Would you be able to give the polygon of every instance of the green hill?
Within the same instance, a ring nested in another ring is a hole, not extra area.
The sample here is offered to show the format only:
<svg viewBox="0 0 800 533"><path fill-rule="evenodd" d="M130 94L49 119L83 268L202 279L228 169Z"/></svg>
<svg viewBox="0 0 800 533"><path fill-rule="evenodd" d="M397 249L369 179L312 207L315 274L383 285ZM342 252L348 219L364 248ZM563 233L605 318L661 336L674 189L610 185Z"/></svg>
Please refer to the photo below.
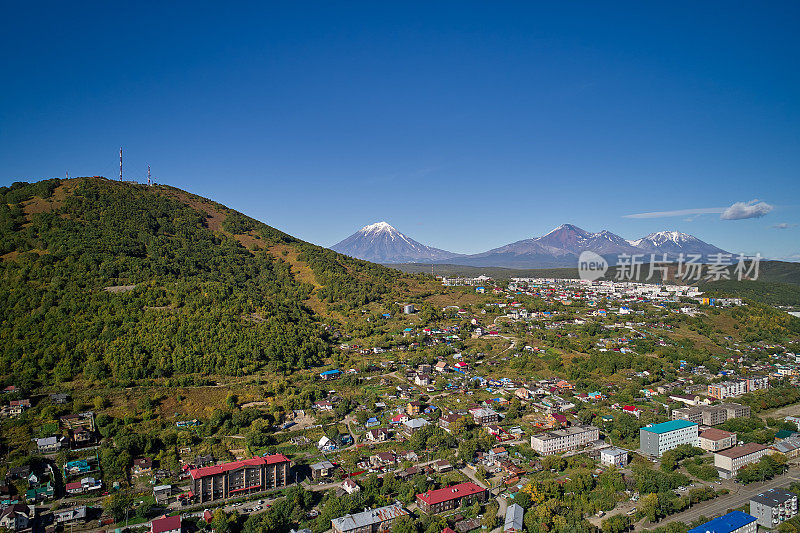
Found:
<svg viewBox="0 0 800 533"><path fill-rule="evenodd" d="M353 259L302 241L212 201L166 186L149 187L95 177L13 184L0 190L0 362L5 374L30 385L51 379L66 380L82 373L85 378L126 380L193 373L239 374L265 369L280 371L319 364L332 348L325 322L331 322L368 303L392 299L392 291L403 294L415 280L392 269Z"/></svg>

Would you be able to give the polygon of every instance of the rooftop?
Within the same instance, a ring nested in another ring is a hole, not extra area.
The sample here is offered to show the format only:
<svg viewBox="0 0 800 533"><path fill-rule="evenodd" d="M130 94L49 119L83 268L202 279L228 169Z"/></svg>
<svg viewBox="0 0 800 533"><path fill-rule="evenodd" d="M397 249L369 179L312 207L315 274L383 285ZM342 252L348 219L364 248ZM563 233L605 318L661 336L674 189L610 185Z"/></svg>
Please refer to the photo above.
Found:
<svg viewBox="0 0 800 533"><path fill-rule="evenodd" d="M734 511L710 521L702 525L689 530L687 533L731 533L744 526L758 520L754 517L741 511Z"/></svg>
<svg viewBox="0 0 800 533"><path fill-rule="evenodd" d="M730 432L715 428L710 428L705 430L700 434L700 438L716 441L734 436L736 434Z"/></svg>
<svg viewBox="0 0 800 533"><path fill-rule="evenodd" d="M460 484L425 492L417 495L417 499L431 505L455 499L482 493L485 489L472 482L466 482Z"/></svg>
<svg viewBox="0 0 800 533"><path fill-rule="evenodd" d="M273 464L285 462L289 462L289 460L284 454L276 454L265 457L255 457L248 459L212 466L203 467L190 470L190 474L193 479L197 479L205 476L219 474L250 466L257 466Z"/></svg>
<svg viewBox="0 0 800 533"><path fill-rule="evenodd" d="M554 439L587 432L597 430L598 428L589 425L585 426L581 425L576 425L567 428L552 430L535 435L532 437L543 441Z"/></svg>
<svg viewBox="0 0 800 533"><path fill-rule="evenodd" d="M641 428L642 431L647 431L652 433L661 434L694 426L698 428L698 424L684 420L675 420L671 421L665 422L646 427Z"/></svg>
<svg viewBox="0 0 800 533"><path fill-rule="evenodd" d="M772 507L779 505L798 496L782 489L774 488L750 498L750 501L760 503Z"/></svg>
<svg viewBox="0 0 800 533"><path fill-rule="evenodd" d="M168 531L177 530L181 530L181 518L180 514L175 516L160 518L152 520L152 533L162 533Z"/></svg>
<svg viewBox="0 0 800 533"><path fill-rule="evenodd" d="M399 502L395 504L373 510L369 509L359 513L346 515L342 517L333 519L331 524L341 531L350 531L397 518L402 516L409 515Z"/></svg>
<svg viewBox="0 0 800 533"><path fill-rule="evenodd" d="M717 452L717 455L734 459L769 449L765 446L757 443L748 443L743 445L734 447L724 451Z"/></svg>

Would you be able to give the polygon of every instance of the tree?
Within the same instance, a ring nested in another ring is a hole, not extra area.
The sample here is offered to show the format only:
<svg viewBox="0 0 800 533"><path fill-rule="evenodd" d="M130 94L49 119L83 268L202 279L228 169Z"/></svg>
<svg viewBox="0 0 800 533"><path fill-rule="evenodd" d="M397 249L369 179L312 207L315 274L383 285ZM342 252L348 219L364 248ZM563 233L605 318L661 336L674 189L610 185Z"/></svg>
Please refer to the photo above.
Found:
<svg viewBox="0 0 800 533"><path fill-rule="evenodd" d="M491 530L497 525L498 519L498 515L499 507L497 503L493 501L486 506L484 513L482 522L486 529Z"/></svg>
<svg viewBox="0 0 800 533"><path fill-rule="evenodd" d="M106 497L103 501L103 508L111 513L117 523L126 518L126 511L132 507L132 498L130 494L125 491L119 491Z"/></svg>
<svg viewBox="0 0 800 533"><path fill-rule="evenodd" d="M601 525L602 533L622 533L629 530L631 523L631 518L625 515L620 515L618 514L603 520Z"/></svg>
<svg viewBox="0 0 800 533"><path fill-rule="evenodd" d="M415 521L407 516L403 516L394 523L392 527L392 533L418 533Z"/></svg>
<svg viewBox="0 0 800 533"><path fill-rule="evenodd" d="M659 512L659 500L658 495L654 493L650 493L641 498L638 509L640 513L644 514L651 522L655 522L657 520Z"/></svg>
<svg viewBox="0 0 800 533"><path fill-rule="evenodd" d="M221 509L217 509L211 523L212 529L217 533L231 533L237 521L237 515L234 513L227 513Z"/></svg>

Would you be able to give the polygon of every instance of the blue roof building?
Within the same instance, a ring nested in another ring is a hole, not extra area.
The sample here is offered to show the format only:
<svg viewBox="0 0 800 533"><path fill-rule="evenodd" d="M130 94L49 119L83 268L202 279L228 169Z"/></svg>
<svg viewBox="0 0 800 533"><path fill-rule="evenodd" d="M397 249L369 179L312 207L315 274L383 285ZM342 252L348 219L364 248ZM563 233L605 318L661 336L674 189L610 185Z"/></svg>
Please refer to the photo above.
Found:
<svg viewBox="0 0 800 533"><path fill-rule="evenodd" d="M757 530L756 518L750 515L740 511L734 511L712 520L702 525L689 530L687 533L755 533Z"/></svg>
<svg viewBox="0 0 800 533"><path fill-rule="evenodd" d="M320 372L320 376L323 380L327 380L336 379L340 376L341 372L341 371L337 369L332 370L325 371L321 373Z"/></svg>
<svg viewBox="0 0 800 533"><path fill-rule="evenodd" d="M693 426L697 426L697 424L683 419L678 420L674 420L652 425L648 427L641 428L642 431L648 431L654 433L661 434Z"/></svg>

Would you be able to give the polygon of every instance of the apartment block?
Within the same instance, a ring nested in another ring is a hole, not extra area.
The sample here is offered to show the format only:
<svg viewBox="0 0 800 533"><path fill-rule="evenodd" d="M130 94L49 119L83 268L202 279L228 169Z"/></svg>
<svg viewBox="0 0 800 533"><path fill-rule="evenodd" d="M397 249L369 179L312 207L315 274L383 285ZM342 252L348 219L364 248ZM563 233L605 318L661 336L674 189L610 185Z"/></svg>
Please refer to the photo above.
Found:
<svg viewBox="0 0 800 533"><path fill-rule="evenodd" d="M660 457L665 452L683 444L698 445L698 424L685 420L674 420L640 428L640 449L643 454L655 457Z"/></svg>
<svg viewBox="0 0 800 533"><path fill-rule="evenodd" d="M418 508L427 514L435 514L457 508L463 503L470 504L475 501L484 502L488 499L488 490L483 488L472 482L466 482L460 484L440 489L428 491L417 495L416 498Z"/></svg>
<svg viewBox="0 0 800 533"><path fill-rule="evenodd" d="M776 527L786 520L790 519L798 514L798 499L797 495L782 489L774 488L750 498L750 515L756 517L758 524L765 528L771 529Z"/></svg>
<svg viewBox="0 0 800 533"><path fill-rule="evenodd" d="M577 425L571 427L549 431L537 434L531 437L531 446L535 451L541 455L551 455L577 449L599 439L599 430L597 427L588 425Z"/></svg>
<svg viewBox="0 0 800 533"><path fill-rule="evenodd" d="M231 497L260 492L279 487L288 486L289 480L290 460L281 453L264 457L258 457L212 466L190 469L191 487L190 495L200 503L224 499Z"/></svg>

